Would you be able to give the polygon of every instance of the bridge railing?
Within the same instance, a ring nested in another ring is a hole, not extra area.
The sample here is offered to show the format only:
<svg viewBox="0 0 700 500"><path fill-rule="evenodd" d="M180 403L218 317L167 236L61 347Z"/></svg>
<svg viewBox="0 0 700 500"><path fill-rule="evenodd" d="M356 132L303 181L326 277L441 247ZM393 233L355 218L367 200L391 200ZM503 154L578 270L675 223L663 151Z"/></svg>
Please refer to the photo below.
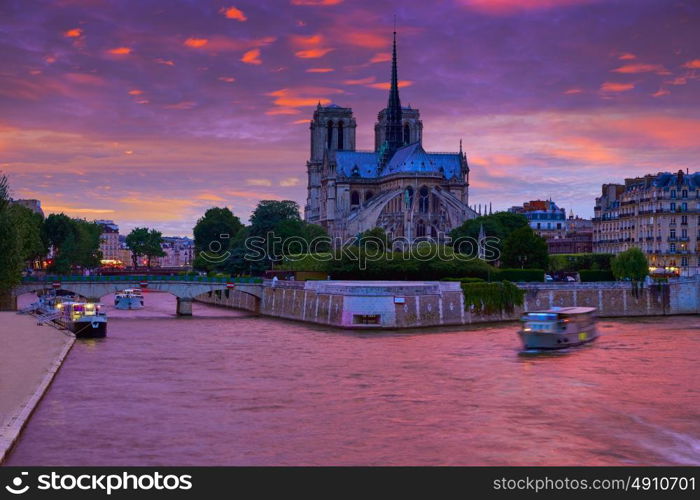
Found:
<svg viewBox="0 0 700 500"><path fill-rule="evenodd" d="M126 276L122 275L112 276L98 276L68 275L63 276L55 275L48 275L41 277L29 276L22 279L22 284L47 283L45 284L62 283L78 283L82 282L89 283L123 283L146 282L150 283L163 282L172 282L201 283L216 284L220 283L224 284L228 283L241 284L260 284L263 282L262 278L234 278L218 277L169 275L136 275Z"/></svg>

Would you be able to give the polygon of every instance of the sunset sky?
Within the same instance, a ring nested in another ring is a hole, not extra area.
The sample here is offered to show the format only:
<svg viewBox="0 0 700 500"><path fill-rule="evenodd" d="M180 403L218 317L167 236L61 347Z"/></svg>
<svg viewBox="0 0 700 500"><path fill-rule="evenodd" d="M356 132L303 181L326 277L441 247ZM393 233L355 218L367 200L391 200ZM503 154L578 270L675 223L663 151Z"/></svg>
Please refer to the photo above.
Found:
<svg viewBox="0 0 700 500"><path fill-rule="evenodd" d="M462 137L471 169L470 204L491 202L500 209L532 199L552 197L559 205L590 218L601 184L657 171L700 170L700 0L284 0L228 1L186 0L1 0L0 5L0 169L9 175L15 198L40 198L46 213L62 211L77 217L114 219L125 232L139 224L158 228L166 235L188 235L197 218L210 206L229 206L244 222L260 199L293 199L303 207L306 197L305 163L309 154L309 120L317 101L352 107L357 119L358 148L371 149L376 113L386 105L393 16L397 19L402 104L421 109L425 150L456 151Z"/></svg>

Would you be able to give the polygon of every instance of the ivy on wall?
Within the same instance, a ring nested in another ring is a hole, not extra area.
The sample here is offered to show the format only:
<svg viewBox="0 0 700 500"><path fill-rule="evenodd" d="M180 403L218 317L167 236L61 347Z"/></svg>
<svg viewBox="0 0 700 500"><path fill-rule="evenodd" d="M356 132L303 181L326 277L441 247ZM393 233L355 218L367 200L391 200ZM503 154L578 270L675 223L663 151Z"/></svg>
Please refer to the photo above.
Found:
<svg viewBox="0 0 700 500"><path fill-rule="evenodd" d="M523 305L525 292L509 281L503 281L498 283L485 283L463 282L461 285L464 297L465 305L465 309L481 314L489 314L501 312L512 313L515 307Z"/></svg>

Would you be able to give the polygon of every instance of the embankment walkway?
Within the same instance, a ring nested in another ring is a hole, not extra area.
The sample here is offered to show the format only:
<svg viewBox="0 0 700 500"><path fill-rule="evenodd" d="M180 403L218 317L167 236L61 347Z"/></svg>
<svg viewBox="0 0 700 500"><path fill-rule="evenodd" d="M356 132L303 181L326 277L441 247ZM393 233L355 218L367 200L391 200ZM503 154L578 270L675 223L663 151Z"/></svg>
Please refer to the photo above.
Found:
<svg viewBox="0 0 700 500"><path fill-rule="evenodd" d="M14 312L0 312L0 465L6 457L32 412L49 386L54 376L75 341L72 335L48 326L38 326L34 317L27 315L20 315Z"/></svg>

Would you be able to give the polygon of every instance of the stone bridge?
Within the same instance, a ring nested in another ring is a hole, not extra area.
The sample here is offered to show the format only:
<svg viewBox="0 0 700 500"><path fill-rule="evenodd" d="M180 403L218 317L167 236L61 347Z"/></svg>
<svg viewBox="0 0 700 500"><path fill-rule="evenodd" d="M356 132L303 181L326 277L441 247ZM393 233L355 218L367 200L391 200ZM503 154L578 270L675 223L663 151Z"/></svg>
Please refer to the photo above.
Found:
<svg viewBox="0 0 700 500"><path fill-rule="evenodd" d="M59 289L69 291L86 298L91 301L99 301L103 296L129 288L137 288L172 293L177 299L177 315L192 315L192 299L205 293L223 290L236 290L254 296L258 305L263 295L263 289L262 278L225 278L190 276L174 276L140 275L138 276L48 276L40 278L28 277L23 279L21 283L12 290L10 308L17 310L17 296L27 293L31 293L49 289Z"/></svg>

